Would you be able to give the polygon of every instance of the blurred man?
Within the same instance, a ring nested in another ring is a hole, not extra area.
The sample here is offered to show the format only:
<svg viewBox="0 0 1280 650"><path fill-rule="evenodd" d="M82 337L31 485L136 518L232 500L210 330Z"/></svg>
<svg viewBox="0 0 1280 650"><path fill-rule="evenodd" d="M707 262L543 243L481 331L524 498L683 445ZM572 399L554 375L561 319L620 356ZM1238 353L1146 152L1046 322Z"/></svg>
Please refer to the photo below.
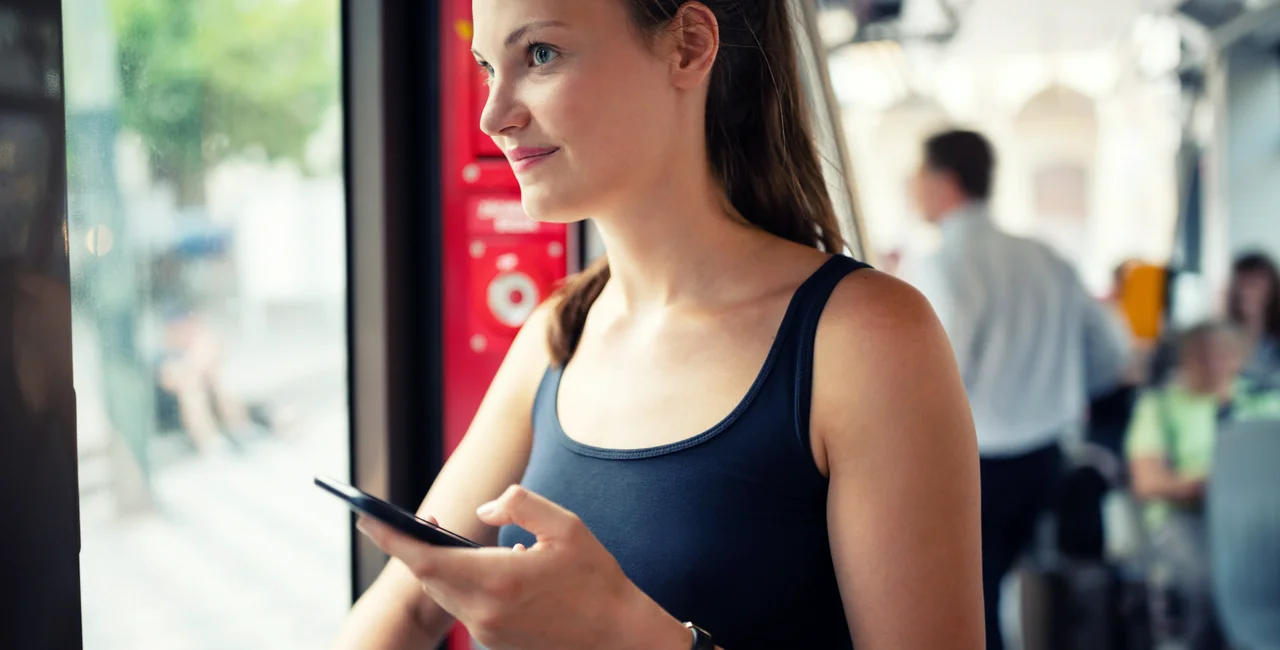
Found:
<svg viewBox="0 0 1280 650"><path fill-rule="evenodd" d="M978 133L954 130L931 137L924 145L924 160L913 185L920 212L942 230L941 249L903 273L930 299L951 340L967 390L976 427L981 458L984 585L988 649L1003 649L999 620L1001 583L1006 573L1030 543L1038 516L1051 504L1061 471L1060 437L1082 419L1090 395L1112 389L1127 361L1127 338L1116 320L1087 293L1072 268L1042 244L1004 234L993 225L986 202L991 194L995 160L991 145Z"/></svg>

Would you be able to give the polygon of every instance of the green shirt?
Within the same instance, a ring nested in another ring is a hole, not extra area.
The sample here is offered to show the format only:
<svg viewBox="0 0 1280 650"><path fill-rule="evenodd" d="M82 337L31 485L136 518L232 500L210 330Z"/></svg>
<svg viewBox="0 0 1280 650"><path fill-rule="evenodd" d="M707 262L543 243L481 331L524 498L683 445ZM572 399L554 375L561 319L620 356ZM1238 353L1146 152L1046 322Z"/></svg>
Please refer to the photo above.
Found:
<svg viewBox="0 0 1280 650"><path fill-rule="evenodd" d="M1217 396L1192 393L1177 385L1145 391L1136 402L1126 437L1126 455L1131 459L1142 457L1163 457L1177 477L1189 479L1206 477L1211 469L1220 409ZM1236 382L1229 418L1235 421L1280 416L1280 392L1254 390L1246 380ZM1167 516L1170 505L1163 501L1154 501L1147 504L1145 515L1149 526L1160 526Z"/></svg>

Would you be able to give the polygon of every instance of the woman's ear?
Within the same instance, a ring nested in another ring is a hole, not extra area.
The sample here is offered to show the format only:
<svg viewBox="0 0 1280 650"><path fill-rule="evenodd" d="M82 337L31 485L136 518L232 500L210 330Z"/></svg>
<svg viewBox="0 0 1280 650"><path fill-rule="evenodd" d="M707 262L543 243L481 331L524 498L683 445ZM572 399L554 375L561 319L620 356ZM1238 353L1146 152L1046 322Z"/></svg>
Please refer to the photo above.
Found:
<svg viewBox="0 0 1280 650"><path fill-rule="evenodd" d="M719 27L714 12L701 2L691 1L683 4L668 24L666 36L673 84L682 89L694 88L702 84L709 78L715 62L720 44Z"/></svg>

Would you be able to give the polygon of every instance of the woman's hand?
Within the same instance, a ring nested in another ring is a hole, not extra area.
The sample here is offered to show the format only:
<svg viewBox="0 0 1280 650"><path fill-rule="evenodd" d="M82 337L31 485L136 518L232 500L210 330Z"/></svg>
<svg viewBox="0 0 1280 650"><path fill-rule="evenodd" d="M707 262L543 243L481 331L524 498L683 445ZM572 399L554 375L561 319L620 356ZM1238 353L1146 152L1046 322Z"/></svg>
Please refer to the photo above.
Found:
<svg viewBox="0 0 1280 650"><path fill-rule="evenodd" d="M488 526L518 525L537 537L534 547L469 549L443 548L419 542L371 519L361 518L359 527L380 549L402 561L421 582L425 592L447 611L465 625L476 640L493 650L583 649L608 648L658 650L687 650L693 636L627 578L615 560L574 514L516 485L496 500L480 507L476 513Z"/></svg>

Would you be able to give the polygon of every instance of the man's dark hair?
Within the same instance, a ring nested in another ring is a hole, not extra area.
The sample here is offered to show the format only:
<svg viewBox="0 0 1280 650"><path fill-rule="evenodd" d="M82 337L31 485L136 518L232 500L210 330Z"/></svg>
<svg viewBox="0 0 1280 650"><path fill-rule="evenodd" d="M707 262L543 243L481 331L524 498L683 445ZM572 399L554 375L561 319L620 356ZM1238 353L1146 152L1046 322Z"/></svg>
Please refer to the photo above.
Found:
<svg viewBox="0 0 1280 650"><path fill-rule="evenodd" d="M995 160L994 152L988 140L976 131L952 130L932 136L925 143L925 163L933 171L947 172L953 175L962 191L971 199L983 200L989 198L991 192Z"/></svg>

